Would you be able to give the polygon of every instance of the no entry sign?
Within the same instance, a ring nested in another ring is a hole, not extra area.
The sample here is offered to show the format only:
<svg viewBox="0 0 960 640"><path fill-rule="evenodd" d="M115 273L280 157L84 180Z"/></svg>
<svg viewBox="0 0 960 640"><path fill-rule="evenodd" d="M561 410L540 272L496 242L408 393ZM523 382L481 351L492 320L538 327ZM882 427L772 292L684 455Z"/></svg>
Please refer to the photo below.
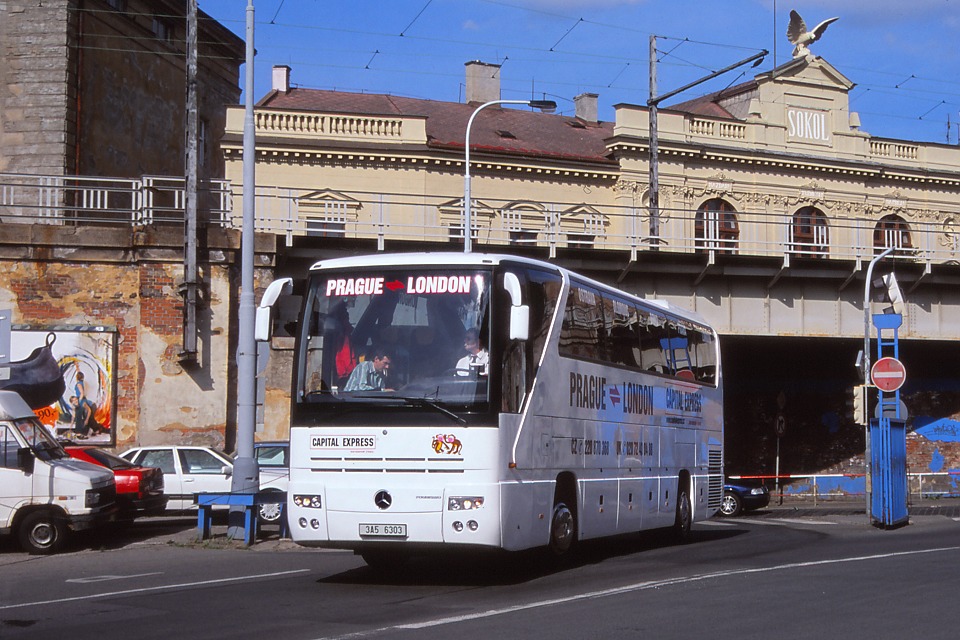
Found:
<svg viewBox="0 0 960 640"><path fill-rule="evenodd" d="M877 388L884 392L891 392L895 391L901 387L905 381L906 373L904 365L898 359L891 357L882 357L871 368L871 381Z"/></svg>

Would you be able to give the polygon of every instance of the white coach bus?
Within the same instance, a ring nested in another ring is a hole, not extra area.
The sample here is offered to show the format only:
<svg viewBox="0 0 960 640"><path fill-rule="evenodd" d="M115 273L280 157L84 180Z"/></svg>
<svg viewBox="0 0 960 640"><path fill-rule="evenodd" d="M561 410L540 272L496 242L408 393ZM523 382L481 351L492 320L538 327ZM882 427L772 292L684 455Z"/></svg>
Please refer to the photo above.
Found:
<svg viewBox="0 0 960 640"><path fill-rule="evenodd" d="M694 522L714 516L722 497L722 385L717 334L703 320L670 304L638 298L545 262L504 255L429 253L380 255L319 261L311 268L296 340L291 413L288 518L293 540L304 546L354 549L370 564L383 564L438 547L521 549L546 546L560 554L581 540L671 526L682 539Z"/></svg>

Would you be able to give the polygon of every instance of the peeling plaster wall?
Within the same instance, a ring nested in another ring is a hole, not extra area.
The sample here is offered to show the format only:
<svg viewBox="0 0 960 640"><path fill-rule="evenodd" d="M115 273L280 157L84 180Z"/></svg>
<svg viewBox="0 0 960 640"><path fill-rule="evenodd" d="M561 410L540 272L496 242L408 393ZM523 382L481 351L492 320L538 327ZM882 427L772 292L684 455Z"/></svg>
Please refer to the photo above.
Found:
<svg viewBox="0 0 960 640"><path fill-rule="evenodd" d="M122 227L59 227L48 225L0 225L0 308L12 310L13 324L46 325L105 325L117 328L116 441L118 451L137 444L179 443L208 445L230 449L235 445L236 397L236 353L239 299L239 231L210 229L201 241L201 304L198 314L198 361L195 366L181 365L179 358L182 342L182 301L178 291L182 278L182 228L138 230ZM258 280L268 282L272 277L274 238L257 236Z"/></svg>

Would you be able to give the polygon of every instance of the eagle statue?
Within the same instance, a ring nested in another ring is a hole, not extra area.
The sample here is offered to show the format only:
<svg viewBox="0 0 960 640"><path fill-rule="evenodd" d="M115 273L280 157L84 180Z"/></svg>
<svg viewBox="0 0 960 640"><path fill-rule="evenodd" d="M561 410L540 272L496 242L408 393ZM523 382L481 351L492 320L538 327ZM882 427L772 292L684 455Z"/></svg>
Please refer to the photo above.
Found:
<svg viewBox="0 0 960 640"><path fill-rule="evenodd" d="M828 26L840 18L836 17L830 18L819 23L813 30L809 31L803 19L795 10L791 10L790 15L790 22L787 31L787 37L790 42L795 45L793 53L794 58L804 57L810 53L808 46L812 43L820 39Z"/></svg>

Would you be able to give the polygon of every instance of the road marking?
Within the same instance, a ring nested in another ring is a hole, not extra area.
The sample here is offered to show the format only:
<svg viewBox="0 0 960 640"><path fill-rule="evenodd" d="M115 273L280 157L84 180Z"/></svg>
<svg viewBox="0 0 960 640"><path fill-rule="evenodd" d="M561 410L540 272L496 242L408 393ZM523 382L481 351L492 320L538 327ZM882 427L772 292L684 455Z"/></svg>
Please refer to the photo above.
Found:
<svg viewBox="0 0 960 640"><path fill-rule="evenodd" d="M315 640L344 640L377 636L385 632L421 629L515 613L528 610L642 591L664 587L698 582L725 577L795 569L853 562L857 562L923 554L960 551L960 546L948 547L825 560L792 563L760 568L747 568L654 581L641 582L614 588L583 593L566 597L544 600L468 614L437 618L414 623L400 624L335 636L323 636Z"/></svg>
<svg viewBox="0 0 960 640"><path fill-rule="evenodd" d="M295 570L260 574L193 582L132 589L80 596L14 604L0 605L0 610L6 610L36 606L40 606L70 602L96 599L108 597L115 597L167 590L230 583L253 579L269 578L309 572L309 569Z"/></svg>
<svg viewBox="0 0 960 640"><path fill-rule="evenodd" d="M148 573L125 575L108 575L69 579L65 580L65 582L83 584L135 578L156 575L162 575L163 572L151 572L153 573Z"/></svg>
<svg viewBox="0 0 960 640"><path fill-rule="evenodd" d="M769 525L797 524L808 525L837 525L838 523L826 520L814 519L805 520L803 519L779 518L765 518L761 519L747 518L742 518L743 522L752 524Z"/></svg>
<svg viewBox="0 0 960 640"><path fill-rule="evenodd" d="M696 523L696 525L715 526L723 527L736 526L736 522L732 522L713 520L709 520L705 521L700 521Z"/></svg>

